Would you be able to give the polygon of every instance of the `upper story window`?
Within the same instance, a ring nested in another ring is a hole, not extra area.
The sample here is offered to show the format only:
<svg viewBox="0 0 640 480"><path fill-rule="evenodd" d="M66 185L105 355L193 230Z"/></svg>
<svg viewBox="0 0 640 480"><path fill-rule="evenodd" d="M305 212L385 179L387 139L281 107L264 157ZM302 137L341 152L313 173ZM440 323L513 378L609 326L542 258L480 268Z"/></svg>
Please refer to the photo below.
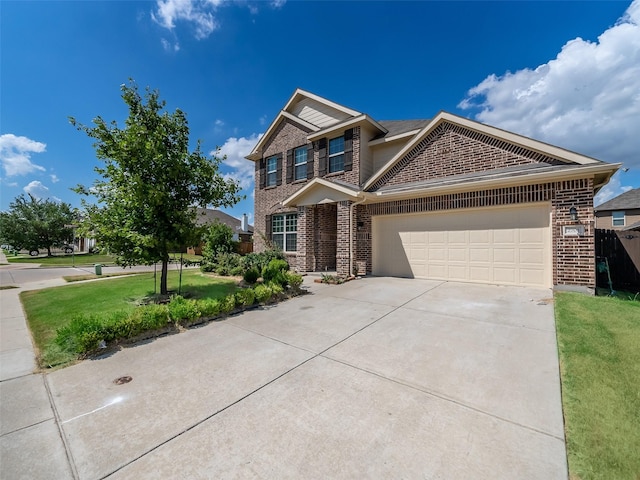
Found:
<svg viewBox="0 0 640 480"><path fill-rule="evenodd" d="M612 214L612 226L624 226L625 224L625 212L623 211L613 211Z"/></svg>
<svg viewBox="0 0 640 480"><path fill-rule="evenodd" d="M272 156L267 159L266 166L266 185L267 187L271 186L275 186L277 182L277 156Z"/></svg>
<svg viewBox="0 0 640 480"><path fill-rule="evenodd" d="M344 137L343 136L335 138L329 140L329 173L344 171L344 156L345 150Z"/></svg>
<svg viewBox="0 0 640 480"><path fill-rule="evenodd" d="M295 149L294 154L294 180L298 180L307 179L307 147L303 146Z"/></svg>

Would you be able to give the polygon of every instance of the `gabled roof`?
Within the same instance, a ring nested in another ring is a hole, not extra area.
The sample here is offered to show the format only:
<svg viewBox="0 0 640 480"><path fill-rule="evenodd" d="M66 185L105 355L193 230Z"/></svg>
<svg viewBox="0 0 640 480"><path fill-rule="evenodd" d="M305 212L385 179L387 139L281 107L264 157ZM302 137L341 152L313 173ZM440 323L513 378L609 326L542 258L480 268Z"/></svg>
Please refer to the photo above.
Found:
<svg viewBox="0 0 640 480"><path fill-rule="evenodd" d="M283 120L287 119L298 124L311 132L316 132L331 125L337 124L354 117L358 117L362 115L360 112L346 107L309 92L303 90L298 87L283 108L269 126L264 134L249 154L245 158L255 161L261 158L263 146L268 142L272 134ZM327 115L318 114L318 118L322 118L322 125L316 124L308 118L304 118L305 108L309 111L309 105L315 105L321 110L335 113L337 118L333 121L329 120L327 125Z"/></svg>
<svg viewBox="0 0 640 480"><path fill-rule="evenodd" d="M349 200L356 201L363 196L368 196L370 195L360 191L359 187L345 182L334 181L330 181L317 177L282 202L283 206L288 207L293 206L316 205Z"/></svg>
<svg viewBox="0 0 640 480"><path fill-rule="evenodd" d="M557 159L568 164L591 165L609 165L598 160L523 136L452 114L447 112L441 111L391 159L364 184L364 190L371 188L376 182L396 164L400 161L426 137L441 124L446 122L466 128L506 142L526 148L532 151L544 154Z"/></svg>
<svg viewBox="0 0 640 480"><path fill-rule="evenodd" d="M628 191L600 205L595 208L596 211L613 210L636 209L640 209L640 188L636 188Z"/></svg>
<svg viewBox="0 0 640 480"><path fill-rule="evenodd" d="M247 231L243 232L241 227L242 223L241 220L219 210L200 208L202 207L196 207L196 224L200 226L203 225L208 225L218 221L232 228L233 231L239 233L253 233L254 229L252 225L247 225Z"/></svg>

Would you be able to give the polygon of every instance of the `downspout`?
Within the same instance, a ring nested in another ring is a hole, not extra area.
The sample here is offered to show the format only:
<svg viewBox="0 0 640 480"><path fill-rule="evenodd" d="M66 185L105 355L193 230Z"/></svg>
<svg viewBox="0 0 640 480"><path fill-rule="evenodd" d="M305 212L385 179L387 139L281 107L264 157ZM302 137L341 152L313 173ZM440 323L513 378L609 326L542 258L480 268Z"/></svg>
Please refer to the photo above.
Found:
<svg viewBox="0 0 640 480"><path fill-rule="evenodd" d="M349 277L353 276L353 219L354 207L363 203L366 201L366 197L363 197L360 201L355 202L350 205L350 212L349 235Z"/></svg>

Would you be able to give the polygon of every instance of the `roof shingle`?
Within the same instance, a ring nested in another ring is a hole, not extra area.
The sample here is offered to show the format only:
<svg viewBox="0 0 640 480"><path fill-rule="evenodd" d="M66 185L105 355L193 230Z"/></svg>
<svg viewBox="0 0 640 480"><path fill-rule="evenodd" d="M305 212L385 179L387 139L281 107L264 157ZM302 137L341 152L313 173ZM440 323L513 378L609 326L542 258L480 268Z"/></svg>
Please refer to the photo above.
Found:
<svg viewBox="0 0 640 480"><path fill-rule="evenodd" d="M640 209L640 188L636 188L628 191L594 208L596 211L611 210Z"/></svg>

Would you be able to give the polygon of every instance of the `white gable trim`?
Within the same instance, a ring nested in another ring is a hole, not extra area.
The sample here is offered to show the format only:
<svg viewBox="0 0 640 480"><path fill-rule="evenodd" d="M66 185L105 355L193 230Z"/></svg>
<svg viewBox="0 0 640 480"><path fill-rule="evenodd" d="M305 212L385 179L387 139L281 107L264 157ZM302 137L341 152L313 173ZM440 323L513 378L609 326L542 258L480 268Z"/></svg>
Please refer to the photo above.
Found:
<svg viewBox="0 0 640 480"><path fill-rule="evenodd" d="M350 200L354 201L363 198L370 198L371 194L357 190L317 177L282 202L283 207L301 206L328 203L333 203L339 201ZM312 201L305 201L305 197L313 197L315 192L317 198ZM326 192L319 197L325 196L325 199L318 201L318 192Z"/></svg>
<svg viewBox="0 0 640 480"><path fill-rule="evenodd" d="M386 134L387 130L366 114L363 114L355 118L352 118L322 130L318 130L311 134L309 134L307 138L311 141L324 137L334 132L347 129L354 126L365 123L369 123L382 132Z"/></svg>
<svg viewBox="0 0 640 480"><path fill-rule="evenodd" d="M324 104L330 107L343 112L351 116L357 116L361 115L361 113L336 103L314 94L303 90L298 87L283 109L285 111L289 111L293 104L300 100L300 97L306 97L308 98Z"/></svg>
<svg viewBox="0 0 640 480"><path fill-rule="evenodd" d="M603 163L598 160L535 140L462 117L441 111L406 145L388 162L366 182L363 188L368 189L374 184L433 130L442 123L446 122L461 126L487 135L506 142L518 145L536 152L542 153L561 160L582 165L597 164Z"/></svg>

